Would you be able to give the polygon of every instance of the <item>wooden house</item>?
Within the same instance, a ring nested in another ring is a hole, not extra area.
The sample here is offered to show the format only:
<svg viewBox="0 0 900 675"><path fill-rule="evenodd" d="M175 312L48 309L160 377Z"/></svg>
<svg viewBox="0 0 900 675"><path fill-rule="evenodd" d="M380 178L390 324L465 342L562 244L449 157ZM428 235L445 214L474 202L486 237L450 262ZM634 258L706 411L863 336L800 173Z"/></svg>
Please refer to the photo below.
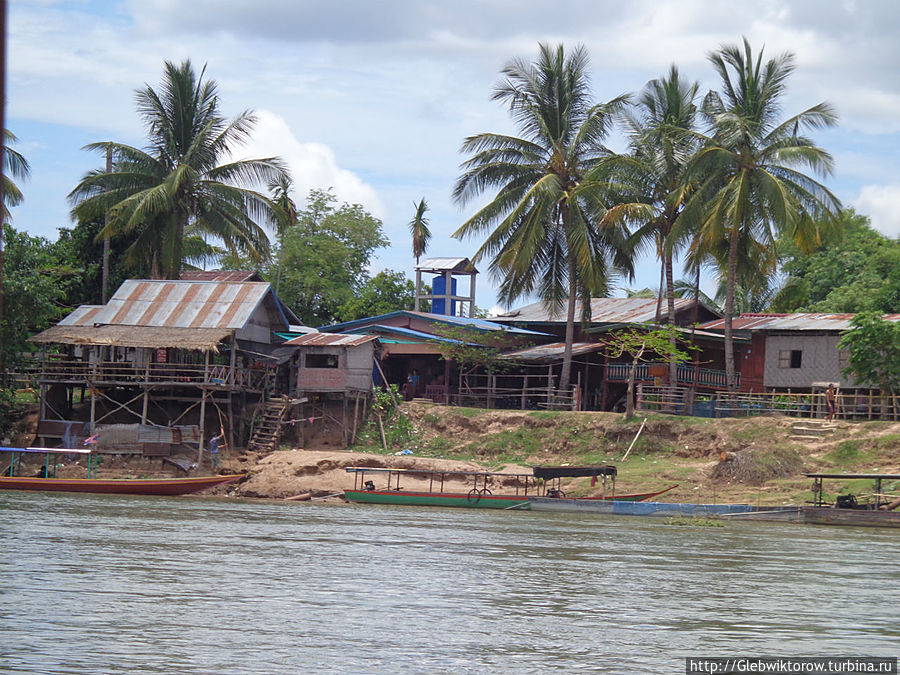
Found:
<svg viewBox="0 0 900 675"><path fill-rule="evenodd" d="M80 306L57 325L30 338L42 346L39 370L40 399L39 442L57 444L70 441L75 425L80 436L99 432L99 450L122 450L161 454L181 445L202 444L204 438L224 427L230 447L240 440L256 405L283 388L285 364L293 349L280 346L283 341L274 334L300 322L281 304L268 283L251 281L176 280L126 280L105 306Z"/></svg>

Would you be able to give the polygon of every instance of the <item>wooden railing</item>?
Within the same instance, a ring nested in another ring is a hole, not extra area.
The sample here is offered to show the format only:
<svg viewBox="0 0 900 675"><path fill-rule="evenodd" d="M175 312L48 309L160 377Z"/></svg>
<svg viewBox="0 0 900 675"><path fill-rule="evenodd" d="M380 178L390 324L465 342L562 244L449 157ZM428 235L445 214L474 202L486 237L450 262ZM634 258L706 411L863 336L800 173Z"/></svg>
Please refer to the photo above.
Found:
<svg viewBox="0 0 900 675"><path fill-rule="evenodd" d="M689 386L703 386L711 388L727 388L727 380L725 371L721 370L702 368L695 369L691 364L679 364L677 368L677 384ZM608 363L606 367L606 379L610 381L627 381L631 372L632 364L628 363ZM635 382L651 382L655 379L650 374L652 368L668 368L668 363L641 363L636 367ZM735 373L736 387L740 387L740 373Z"/></svg>
<svg viewBox="0 0 900 675"><path fill-rule="evenodd" d="M553 385L553 379L545 375L511 375L461 374L458 392L451 396L451 402L460 405L471 405L477 407L515 409L575 409L577 405L577 388L573 387L565 392L559 392ZM499 386L498 381L502 382L504 386Z"/></svg>
<svg viewBox="0 0 900 675"><path fill-rule="evenodd" d="M741 393L719 392L709 395L703 395L685 387L655 386L640 384L637 389L636 400L636 409L643 411L713 417L751 416L776 413L796 417L818 418L825 417L827 411L824 393ZM835 419L869 419L900 420L900 396L869 392L865 394L837 394Z"/></svg>
<svg viewBox="0 0 900 675"><path fill-rule="evenodd" d="M110 383L133 383L213 385L233 386L245 389L264 389L270 370L265 367L248 367L232 369L229 365L209 364L160 363L138 364L130 362L91 362L83 360L59 358L46 358L42 364L29 364L27 372L33 375L37 373L40 380L46 383L57 382L78 382L83 381L97 384Z"/></svg>

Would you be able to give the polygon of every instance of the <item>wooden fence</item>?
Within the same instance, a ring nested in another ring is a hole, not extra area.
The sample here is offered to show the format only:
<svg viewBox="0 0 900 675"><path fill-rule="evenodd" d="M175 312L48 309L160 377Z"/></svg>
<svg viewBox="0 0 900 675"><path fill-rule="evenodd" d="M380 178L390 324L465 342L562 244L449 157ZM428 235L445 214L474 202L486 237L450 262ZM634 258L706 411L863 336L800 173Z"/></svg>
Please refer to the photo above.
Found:
<svg viewBox="0 0 900 675"><path fill-rule="evenodd" d="M648 412L713 417L731 417L760 415L777 413L795 417L820 418L826 416L825 393L738 393L720 392L709 395L700 395L689 388L638 384L635 409ZM862 420L900 420L900 396L867 391L836 395L836 408L835 419Z"/></svg>
<svg viewBox="0 0 900 675"><path fill-rule="evenodd" d="M552 375L513 375L461 374L459 387L457 393L451 396L451 402L457 405L464 405L477 407L513 409L553 409L576 410L578 403L578 387L574 386L568 391L560 392L554 387Z"/></svg>

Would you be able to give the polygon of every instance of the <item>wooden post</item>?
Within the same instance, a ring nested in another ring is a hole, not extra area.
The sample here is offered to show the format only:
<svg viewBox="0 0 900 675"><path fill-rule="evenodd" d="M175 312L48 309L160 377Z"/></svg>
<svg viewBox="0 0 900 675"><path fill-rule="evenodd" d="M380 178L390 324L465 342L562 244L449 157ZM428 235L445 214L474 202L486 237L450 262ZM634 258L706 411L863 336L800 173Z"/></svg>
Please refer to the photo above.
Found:
<svg viewBox="0 0 900 675"><path fill-rule="evenodd" d="M348 424L347 420L348 404L346 393L342 397L342 420L341 433L342 445L345 449L348 445L348 430L347 428Z"/></svg>
<svg viewBox="0 0 900 675"><path fill-rule="evenodd" d="M209 367L209 358L210 354L208 350L205 351L204 375L203 382L200 389L201 395L199 430L198 456L197 463L199 469L202 462L203 451L205 439L205 419L206 399L207 393L206 386L208 381Z"/></svg>
<svg viewBox="0 0 900 675"><path fill-rule="evenodd" d="M523 410L525 409L526 399L526 394L528 379L528 374L523 375L521 398L521 402L520 409Z"/></svg>

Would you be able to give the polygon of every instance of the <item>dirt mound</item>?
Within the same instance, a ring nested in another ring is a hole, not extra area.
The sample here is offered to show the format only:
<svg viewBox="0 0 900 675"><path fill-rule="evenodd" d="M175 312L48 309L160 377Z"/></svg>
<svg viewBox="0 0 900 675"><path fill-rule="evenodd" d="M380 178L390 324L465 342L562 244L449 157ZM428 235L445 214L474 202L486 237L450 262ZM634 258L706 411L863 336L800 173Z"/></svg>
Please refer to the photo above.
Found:
<svg viewBox="0 0 900 675"><path fill-rule="evenodd" d="M720 482L731 483L742 483L748 485L758 486L774 479L795 476L803 470L803 460L797 451L789 448L781 447L767 450L746 450L733 453L723 453L723 458L714 468L711 474L712 479Z"/></svg>

